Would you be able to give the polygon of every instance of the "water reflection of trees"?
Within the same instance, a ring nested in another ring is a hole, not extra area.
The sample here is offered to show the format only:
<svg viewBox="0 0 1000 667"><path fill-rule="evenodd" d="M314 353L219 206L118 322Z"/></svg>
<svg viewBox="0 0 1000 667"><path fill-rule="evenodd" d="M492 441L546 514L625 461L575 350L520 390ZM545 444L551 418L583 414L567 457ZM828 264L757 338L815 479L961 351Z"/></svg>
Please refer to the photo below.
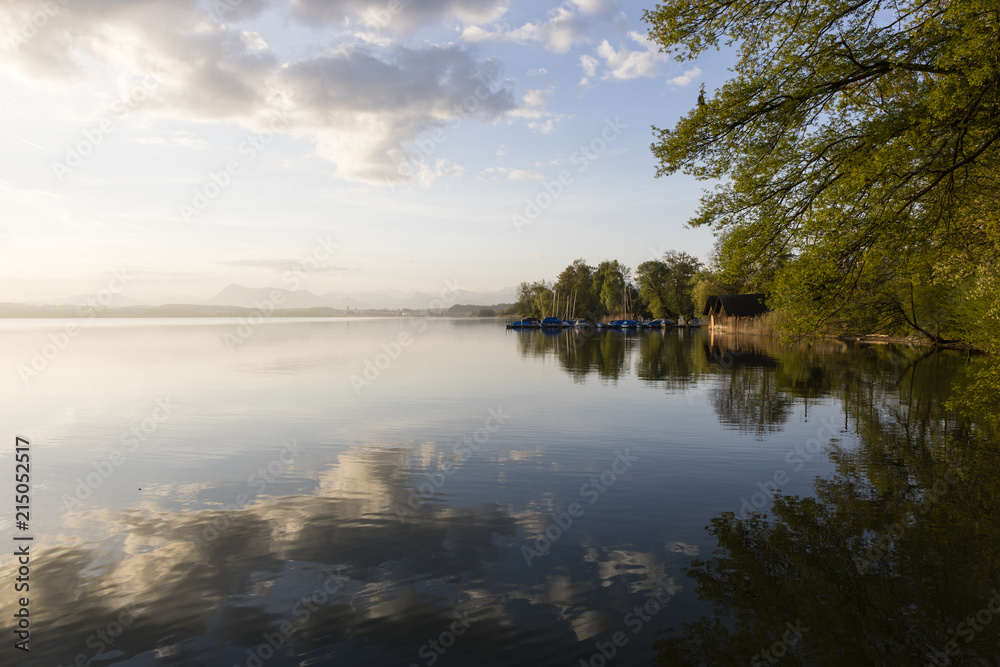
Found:
<svg viewBox="0 0 1000 667"><path fill-rule="evenodd" d="M636 374L640 379L662 387L671 392L682 391L691 387L709 370L709 361L704 353L703 346L699 344L698 337L675 332L652 332L642 337L636 367Z"/></svg>
<svg viewBox="0 0 1000 667"><path fill-rule="evenodd" d="M671 392L688 390L699 383L710 382L709 396L721 424L760 437L780 429L788 420L796 403L804 404L807 416L811 402L833 399L846 400L846 394L866 387L868 409L882 409L874 392L874 382L890 386L922 382L940 393L939 374L932 370L915 375L917 367L936 367L944 357L918 348L883 345L862 346L827 340L809 345L788 345L766 336L715 335L709 332L671 331L633 332L583 330L532 331L516 332L520 354L525 357L550 357L579 383L591 375L615 382L633 371L638 379ZM858 410L865 396L852 397L852 405Z"/></svg>
<svg viewBox="0 0 1000 667"><path fill-rule="evenodd" d="M638 335L615 331L601 332L594 330L563 330L554 331L534 330L516 332L520 352L523 357L554 357L561 368L577 382L583 382L588 375L595 374L601 379L615 381L625 373L627 351L637 343Z"/></svg>
<svg viewBox="0 0 1000 667"><path fill-rule="evenodd" d="M823 367L824 383L841 401L860 443L855 447L833 446L836 475L815 482L815 498L778 496L769 516L757 515L742 521L729 511L713 519L708 529L720 546L713 558L694 562L687 573L697 582L699 596L717 606L714 616L686 626L659 645L660 665L749 664L756 656L760 664L769 664L761 653L782 641L790 622L809 628L778 662L785 665L898 664L934 664L930 658L952 648L955 654L939 657L940 664L1000 664L1000 613L977 632L967 619L986 609L1000 582L1000 488L995 471L1000 468L1000 450L993 432L944 408L950 384L959 378L964 360L956 353L926 354L918 350L875 346L832 357ZM815 376L804 368L798 378Z"/></svg>
<svg viewBox="0 0 1000 667"><path fill-rule="evenodd" d="M708 368L708 362L693 336L661 331L645 332L589 329L585 330L565 330L550 332L535 330L517 332L520 354L525 357L554 357L560 366L578 382L593 374L603 380L616 381L633 369L639 379L655 383L673 391L679 391L693 384Z"/></svg>

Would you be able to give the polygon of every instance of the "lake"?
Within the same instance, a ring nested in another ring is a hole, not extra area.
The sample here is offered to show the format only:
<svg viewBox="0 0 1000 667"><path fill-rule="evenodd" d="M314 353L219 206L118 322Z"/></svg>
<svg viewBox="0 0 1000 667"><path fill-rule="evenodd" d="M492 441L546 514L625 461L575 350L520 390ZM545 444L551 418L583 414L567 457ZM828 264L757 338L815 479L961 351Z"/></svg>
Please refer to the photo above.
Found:
<svg viewBox="0 0 1000 667"><path fill-rule="evenodd" d="M17 633L5 632L4 665L389 665L1000 664L999 458L993 431L946 405L966 383L967 353L824 341L810 347L689 330L640 333L508 331L496 320L426 318L273 320L255 326L230 320L83 320L70 336L63 321L0 321L5 436L0 468L6 481L15 474L15 435L30 442L30 523L16 528L12 485L4 483L2 580L13 583L19 566L14 550L30 544L30 591L19 593L5 583L0 609L9 624L28 597L30 654L13 648Z"/></svg>

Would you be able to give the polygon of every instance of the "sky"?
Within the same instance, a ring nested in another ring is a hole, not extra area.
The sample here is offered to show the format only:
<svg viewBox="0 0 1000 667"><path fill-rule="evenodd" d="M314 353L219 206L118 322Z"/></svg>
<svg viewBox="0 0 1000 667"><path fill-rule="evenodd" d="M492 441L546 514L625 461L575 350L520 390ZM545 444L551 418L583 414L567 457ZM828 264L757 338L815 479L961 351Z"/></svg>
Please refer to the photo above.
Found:
<svg viewBox="0 0 1000 667"><path fill-rule="evenodd" d="M207 299L227 285L298 287L318 294L389 290L436 293L456 283L463 288L497 290L528 280L552 279L574 259L617 259L633 267L672 248L706 259L714 242L710 230L686 228L706 184L684 175L656 179L652 126L669 128L695 105L700 83L710 90L723 84L728 64L720 53L677 64L647 39L641 12L653 3L618 0L204 0L5 0L0 13L0 302L36 301L115 288L131 298Z"/></svg>

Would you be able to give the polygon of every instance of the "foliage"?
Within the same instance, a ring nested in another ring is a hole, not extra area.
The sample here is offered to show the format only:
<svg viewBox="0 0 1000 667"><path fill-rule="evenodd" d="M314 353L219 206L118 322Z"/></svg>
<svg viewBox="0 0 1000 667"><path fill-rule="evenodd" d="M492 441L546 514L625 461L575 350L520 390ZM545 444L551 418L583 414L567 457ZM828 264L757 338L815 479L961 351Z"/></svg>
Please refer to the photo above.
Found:
<svg viewBox="0 0 1000 667"><path fill-rule="evenodd" d="M545 281L523 282L517 287L517 311L523 316L545 317L558 308L557 316L584 317L595 321L606 315L622 315L628 312L631 316L654 317L674 316L699 311L702 305L692 298L692 288L695 276L703 269L699 260L683 252L667 251L661 260L653 260L640 264L633 284L631 268L616 260L604 260L596 267L590 265L583 259L576 259L559 274L554 285Z"/></svg>
<svg viewBox="0 0 1000 667"><path fill-rule="evenodd" d="M880 1L808 0L669 0L644 13L653 39L680 60L693 59L709 49L730 46L736 51L735 75L670 129L659 129L652 150L659 162L657 177L682 172L722 183L704 197L693 225L711 225L722 238L723 267L755 289L769 288L772 305L790 313L786 321L794 333L816 332L831 327L863 327L858 332L910 329L939 341L956 330L956 313L971 275L982 266L995 266L998 258L997 173L1000 156L1000 6L992 0L901 0L891 5ZM977 314L994 331L1000 319L982 312Z"/></svg>
<svg viewBox="0 0 1000 667"><path fill-rule="evenodd" d="M571 317L580 314L592 316L597 312L600 306L599 295L594 292L594 279L595 269L587 264L584 259L577 259L559 274L553 289L560 295L560 299L568 299L572 308Z"/></svg>
<svg viewBox="0 0 1000 667"><path fill-rule="evenodd" d="M610 314L625 313L626 286L630 285L631 275L631 269L617 260L606 260L599 264L594 276L594 291L599 297L601 306Z"/></svg>
<svg viewBox="0 0 1000 667"><path fill-rule="evenodd" d="M761 496L773 495L769 516L751 511L749 505L713 518L708 529L719 545L714 553L693 561L686 573L696 582L699 597L714 604L714 613L676 629L658 644L658 665L769 664L762 652L784 637L789 623L804 630L781 657L781 665L906 664L995 664L1000 642L992 629L974 633L966 619L987 607L1000 583L1000 524L984 518L1000 513L1000 491L995 474L1000 458L995 436L981 422L954 414L946 403L947 387L962 388L965 360L959 352L928 352L892 346L858 348L850 363L811 352L808 356L768 339L755 339L761 350L741 344L730 368L732 387L721 383L717 393L740 400L716 403L716 410L732 423L778 427L789 420L788 414L757 422L759 407L779 402L782 394L838 396L844 415L843 431L857 436L843 439L836 425L828 425L812 457L829 458L836 472L815 478L812 497L789 496L772 487ZM747 382L772 354L772 382ZM785 466L788 478L808 474ZM813 452L808 443L796 453Z"/></svg>
<svg viewBox="0 0 1000 667"><path fill-rule="evenodd" d="M664 253L663 260L669 271L666 301L664 305L671 314L691 315L700 310L703 304L695 303L691 293L693 279L695 275L702 267L701 262L696 258L686 253L671 250Z"/></svg>
<svg viewBox="0 0 1000 667"><path fill-rule="evenodd" d="M516 289L518 311L525 317L545 317L550 312L553 302L553 291L547 282L543 280L531 283L522 282Z"/></svg>
<svg viewBox="0 0 1000 667"><path fill-rule="evenodd" d="M693 274L690 280L690 293L696 314L700 314L706 303L709 296L725 294L738 294L743 291L735 284L726 282L719 273L707 268L702 268Z"/></svg>
<svg viewBox="0 0 1000 667"><path fill-rule="evenodd" d="M645 305L655 318L662 318L672 314L667 310L666 303L669 299L668 286L668 281L670 277L670 269L665 262L657 260L649 260L638 265L636 272L636 280L639 286L639 295Z"/></svg>

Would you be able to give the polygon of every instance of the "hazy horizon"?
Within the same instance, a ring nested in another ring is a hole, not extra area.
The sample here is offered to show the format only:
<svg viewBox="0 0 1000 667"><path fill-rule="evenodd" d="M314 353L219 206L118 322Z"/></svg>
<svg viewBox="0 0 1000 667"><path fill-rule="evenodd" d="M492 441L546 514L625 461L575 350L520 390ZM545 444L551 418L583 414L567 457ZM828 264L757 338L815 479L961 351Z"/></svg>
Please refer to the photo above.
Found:
<svg viewBox="0 0 1000 667"><path fill-rule="evenodd" d="M419 5L366 0L340 8L304 0L206 4L140 0L125 6L87 2L53 3L43 12L30 0L12 0L0 8L6 54L0 66L0 144L5 152L0 201L0 301L32 302L104 290L116 270L135 275L122 294L139 300L181 295L206 298L229 284L296 289L282 275L312 254L319 238L338 248L298 286L313 293L406 290L438 293L449 280L473 289L500 290L525 280L551 279L574 259L617 259L633 267L670 248L707 258L712 233L683 227L696 209L702 186L689 177L655 180L650 125L668 127L693 107L700 82L710 89L725 79L726 54L713 54L680 67L646 40L641 1L573 0L564 3L446 2Z"/></svg>

